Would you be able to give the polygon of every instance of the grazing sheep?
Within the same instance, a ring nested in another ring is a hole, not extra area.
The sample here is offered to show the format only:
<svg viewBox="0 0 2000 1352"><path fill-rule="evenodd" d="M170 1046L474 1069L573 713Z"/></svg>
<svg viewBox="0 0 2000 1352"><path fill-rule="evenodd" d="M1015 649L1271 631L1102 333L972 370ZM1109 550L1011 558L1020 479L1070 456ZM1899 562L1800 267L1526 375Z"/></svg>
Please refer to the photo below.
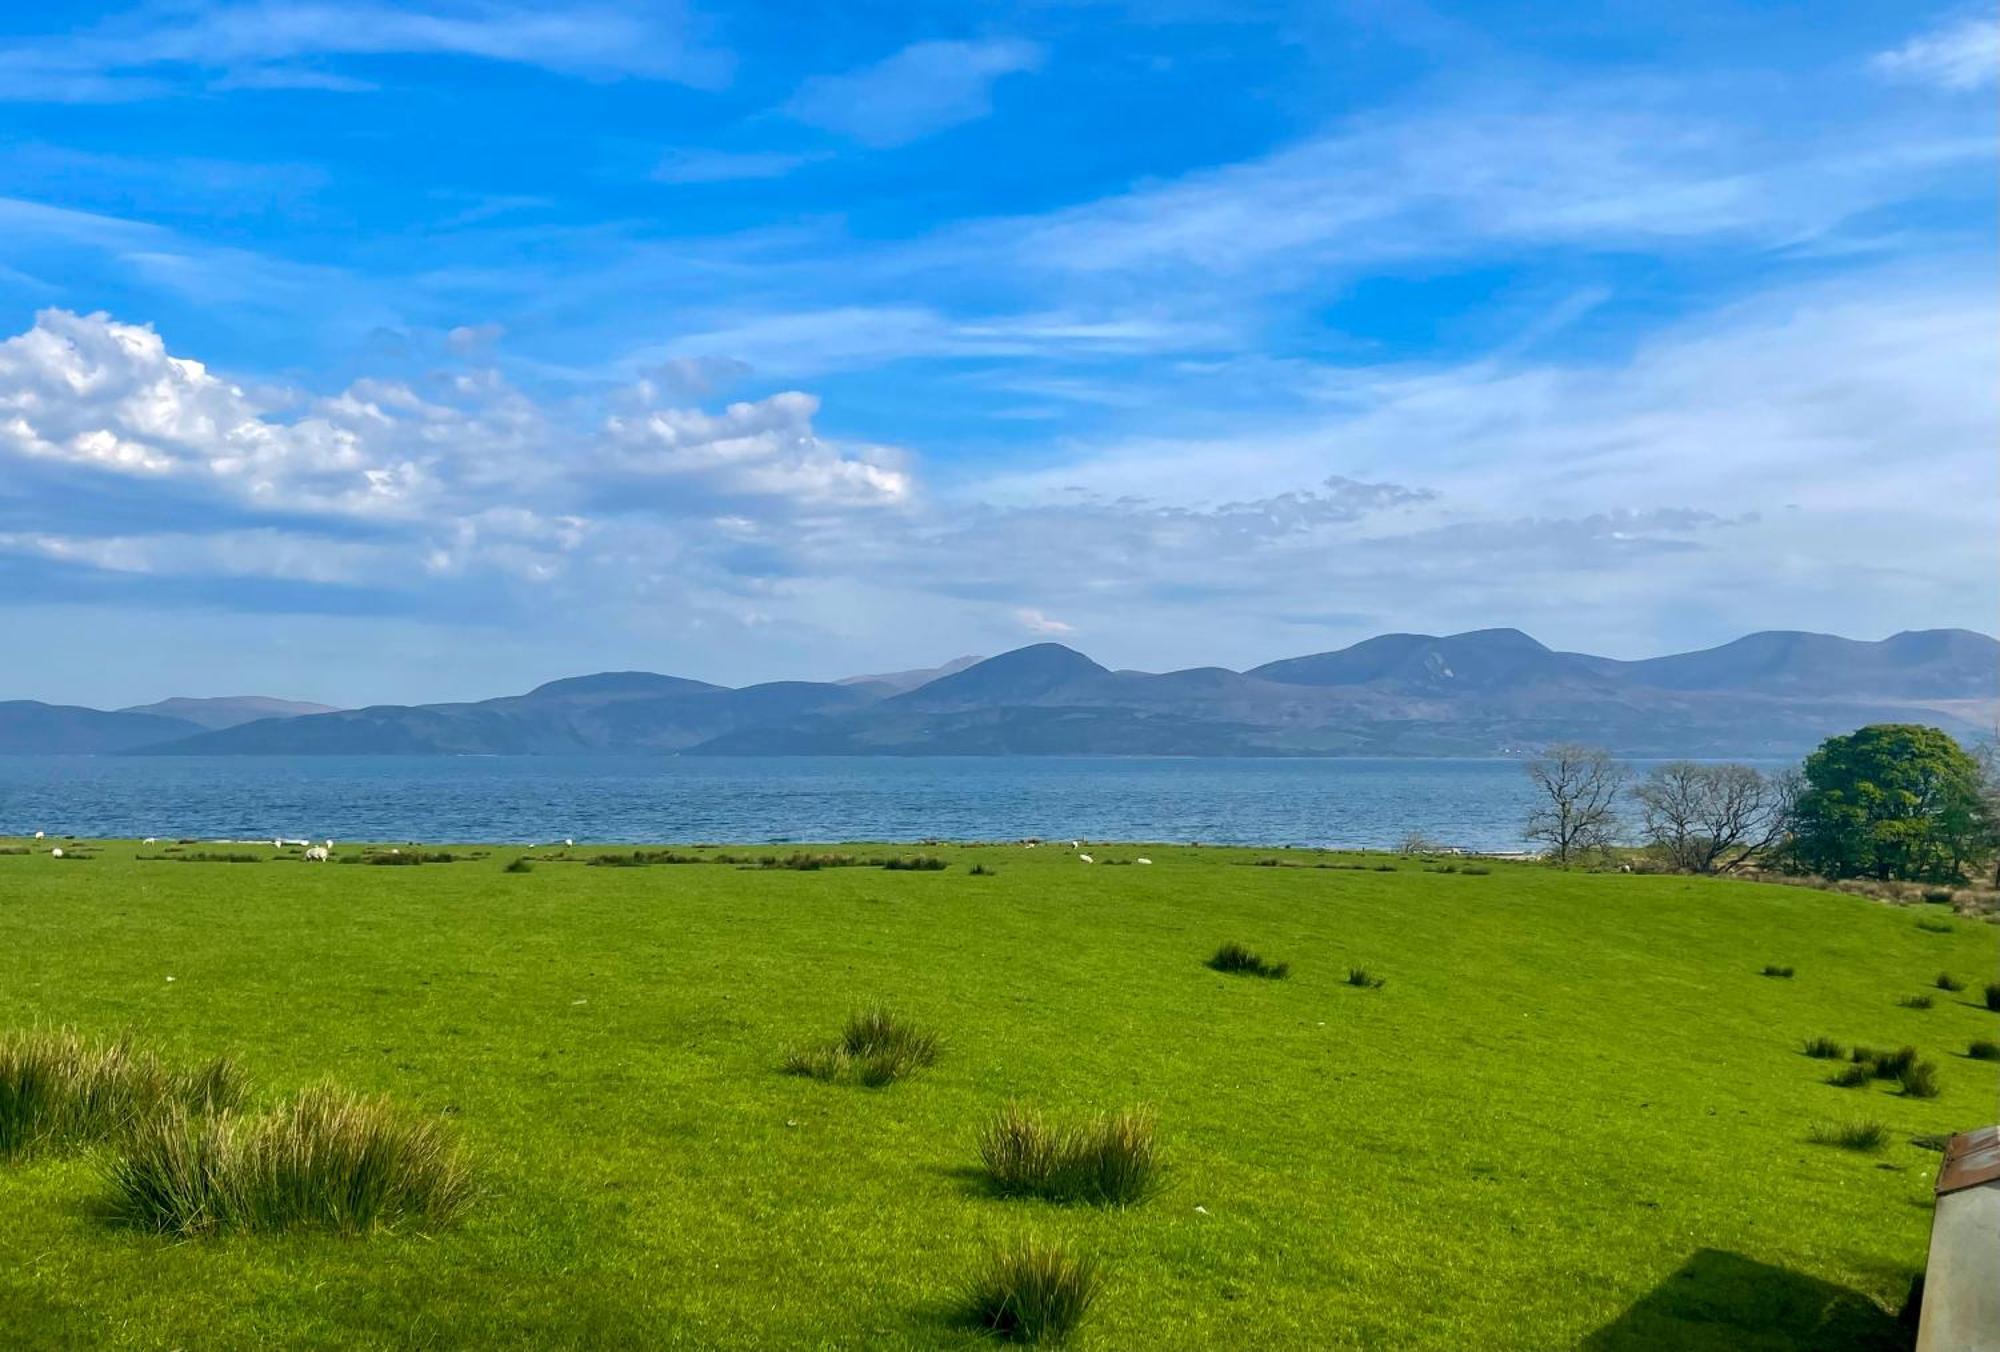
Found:
<svg viewBox="0 0 2000 1352"><path fill-rule="evenodd" d="M1076 850L1081 848L1081 842L1078 840L1072 840L1071 845L1072 850Z"/></svg>
<svg viewBox="0 0 2000 1352"><path fill-rule="evenodd" d="M64 857L64 850L60 847L53 847L50 852L53 858L60 858Z"/></svg>
<svg viewBox="0 0 2000 1352"><path fill-rule="evenodd" d="M1093 864L1095 861L1091 855L1079 853L1077 857L1082 862L1086 864Z"/></svg>
<svg viewBox="0 0 2000 1352"><path fill-rule="evenodd" d="M157 838L149 836L143 839L142 844L151 845L157 843Z"/></svg>
<svg viewBox="0 0 2000 1352"><path fill-rule="evenodd" d="M330 851L333 847L335 843L332 838L328 838L323 841L322 845L326 850Z"/></svg>
<svg viewBox="0 0 2000 1352"><path fill-rule="evenodd" d="M34 834L33 838L36 840L41 840L45 838L45 832L41 830L37 830Z"/></svg>
<svg viewBox="0 0 2000 1352"><path fill-rule="evenodd" d="M1154 862L1150 858L1144 857L1139 857L1134 861L1138 864L1143 865L1150 865Z"/></svg>
<svg viewBox="0 0 2000 1352"><path fill-rule="evenodd" d="M329 858L329 851L324 847L315 846L307 849L304 853L304 860L312 862L327 862Z"/></svg>
<svg viewBox="0 0 2000 1352"><path fill-rule="evenodd" d="M565 847L570 847L574 845L574 840L571 838L565 838L563 843Z"/></svg>

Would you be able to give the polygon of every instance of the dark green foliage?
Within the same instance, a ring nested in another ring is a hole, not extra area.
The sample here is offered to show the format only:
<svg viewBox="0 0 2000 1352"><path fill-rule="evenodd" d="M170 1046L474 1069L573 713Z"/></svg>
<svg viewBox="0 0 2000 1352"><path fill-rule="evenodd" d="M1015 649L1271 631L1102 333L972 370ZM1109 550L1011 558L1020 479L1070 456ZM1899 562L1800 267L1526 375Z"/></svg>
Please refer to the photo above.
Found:
<svg viewBox="0 0 2000 1352"><path fill-rule="evenodd" d="M1828 1037L1818 1036L1807 1040L1804 1045L1804 1055L1816 1059L1839 1059L1845 1056L1845 1050L1839 1043Z"/></svg>
<svg viewBox="0 0 2000 1352"><path fill-rule="evenodd" d="M533 864L531 860L525 857L516 857L508 862L503 868L503 872L513 874L525 874L533 871Z"/></svg>
<svg viewBox="0 0 2000 1352"><path fill-rule="evenodd" d="M880 866L889 871L942 871L950 866L944 859L933 856L913 856L911 857L894 857L883 860Z"/></svg>
<svg viewBox="0 0 2000 1352"><path fill-rule="evenodd" d="M1926 932L1942 934L1954 932L1954 925L1948 921L1923 917L1916 920L1916 928Z"/></svg>
<svg viewBox="0 0 2000 1352"><path fill-rule="evenodd" d="M1223 943L1207 961L1206 965L1215 971L1233 974L1243 974L1272 979L1282 979L1289 975L1289 962L1269 962L1259 954L1234 941Z"/></svg>
<svg viewBox="0 0 2000 1352"><path fill-rule="evenodd" d="M1948 973L1940 973L1935 980L1935 984L1938 989L1948 992L1962 992L1965 988L1964 983L1954 978Z"/></svg>
<svg viewBox="0 0 2000 1352"><path fill-rule="evenodd" d="M1995 829L1982 796L1979 764L1944 731L1919 725L1882 724L1826 740L1804 763L1805 787L1794 807L1792 851L1806 870L1828 877L1954 883L1962 880L1969 866L1989 854Z"/></svg>
<svg viewBox="0 0 2000 1352"><path fill-rule="evenodd" d="M1883 1080L1894 1080L1899 1078L1905 1070L1916 1063L1918 1054L1914 1047L1905 1046L1893 1052L1857 1046L1849 1053L1853 1062L1869 1069L1872 1078Z"/></svg>
<svg viewBox="0 0 2000 1352"><path fill-rule="evenodd" d="M1345 983L1353 987L1369 989L1377 989L1386 985L1386 978L1373 974L1367 968L1355 967L1348 970Z"/></svg>
<svg viewBox="0 0 2000 1352"><path fill-rule="evenodd" d="M1902 1092L1907 1097L1927 1099L1937 1097L1940 1092L1936 1066L1930 1061L1916 1061L1902 1069L1897 1078Z"/></svg>
<svg viewBox="0 0 2000 1352"><path fill-rule="evenodd" d="M1154 1187L1158 1168L1154 1114L1146 1107L1099 1115L1072 1125L1050 1123L1035 1109L1011 1103L996 1113L981 1132L978 1144L981 1159L996 1190L1006 1195L1033 1195L1060 1202L1084 1202L1101 1205L1128 1205L1142 1200Z"/></svg>
<svg viewBox="0 0 2000 1352"><path fill-rule="evenodd" d="M268 1115L246 1118L229 1112L196 1117L177 1109L146 1121L110 1168L113 1214L137 1228L184 1237L227 1231L277 1231L306 1227L353 1234L410 1222L434 1227L454 1220L472 1200L471 1176L454 1138L440 1121L402 1116L386 1099L364 1098L330 1087L300 1094Z"/></svg>
<svg viewBox="0 0 2000 1352"><path fill-rule="evenodd" d="M1794 976L1794 968L1790 966L1782 966L1771 964L1765 964L1761 970L1761 975L1774 978L1789 979Z"/></svg>
<svg viewBox="0 0 2000 1352"><path fill-rule="evenodd" d="M940 1048L939 1035L903 1019L880 1006L870 1006L851 1015L839 1038L828 1044L790 1048L783 1054L782 1069L790 1074L831 1081L850 1077L867 1088L880 1088L934 1063Z"/></svg>
<svg viewBox="0 0 2000 1352"><path fill-rule="evenodd" d="M1951 888L1947 887L1926 888L1922 893L1922 900L1928 903L1939 904L1949 904L1954 900L1955 894Z"/></svg>
<svg viewBox="0 0 2000 1352"><path fill-rule="evenodd" d="M1395 865L1387 863L1381 863L1372 866L1372 871L1380 873L1397 872L1397 869Z"/></svg>
<svg viewBox="0 0 2000 1352"><path fill-rule="evenodd" d="M246 864L263 863L264 855L245 852L206 851L191 851L166 856L184 862Z"/></svg>
<svg viewBox="0 0 2000 1352"><path fill-rule="evenodd" d="M1972 1059L1986 1061L2000 1061L2000 1043L1984 1039L1977 1039L1968 1044L1967 1055Z"/></svg>
<svg viewBox="0 0 2000 1352"><path fill-rule="evenodd" d="M32 852L29 846L0 846L0 855L28 855Z"/></svg>
<svg viewBox="0 0 2000 1352"><path fill-rule="evenodd" d="M452 863L455 857L448 851L426 851L415 849L405 851L397 848L389 850L368 852L361 857L360 862L370 865L385 866L412 866L430 863Z"/></svg>
<svg viewBox="0 0 2000 1352"><path fill-rule="evenodd" d="M1829 1078L1828 1083L1842 1088L1859 1088L1874 1081L1873 1067L1868 1064L1852 1064Z"/></svg>
<svg viewBox="0 0 2000 1352"><path fill-rule="evenodd" d="M1859 1122L1846 1124L1824 1123L1816 1124L1809 1133L1811 1143L1833 1146L1859 1152L1875 1152L1883 1148L1889 1140L1889 1132L1882 1124L1874 1122Z"/></svg>
<svg viewBox="0 0 2000 1352"><path fill-rule="evenodd" d="M586 861L589 865L619 867L635 867L659 864L663 865L694 864L710 862L705 856L668 849L651 850L633 850L628 852L599 854ZM713 862L725 862L720 857Z"/></svg>
<svg viewBox="0 0 2000 1352"><path fill-rule="evenodd" d="M1987 1010L2000 1012L2000 983L1988 983L1984 988L1984 1002Z"/></svg>
<svg viewBox="0 0 2000 1352"><path fill-rule="evenodd" d="M1902 997L1897 1003L1902 1007L1918 1010L1927 1010L1932 1008L1934 1003L1932 996L1925 994Z"/></svg>
<svg viewBox="0 0 2000 1352"><path fill-rule="evenodd" d="M1075 1331L1099 1293L1098 1270L1093 1260L1075 1255L1060 1243L1026 1240L994 1253L968 1284L966 1295L967 1318L982 1329L1007 1341L1061 1343Z"/></svg>
<svg viewBox="0 0 2000 1352"><path fill-rule="evenodd" d="M232 1061L221 1057L194 1068L169 1067L154 1052L136 1047L128 1035L112 1041L91 1040L69 1028L13 1031L0 1038L0 1158L37 1148L63 1148L120 1139L169 1110L200 1115L235 1107L246 1093L245 1080Z"/></svg>
<svg viewBox="0 0 2000 1352"><path fill-rule="evenodd" d="M1470 864L1461 866L1459 871L1463 874L1469 876L1490 876L1493 871L1491 867L1483 865Z"/></svg>

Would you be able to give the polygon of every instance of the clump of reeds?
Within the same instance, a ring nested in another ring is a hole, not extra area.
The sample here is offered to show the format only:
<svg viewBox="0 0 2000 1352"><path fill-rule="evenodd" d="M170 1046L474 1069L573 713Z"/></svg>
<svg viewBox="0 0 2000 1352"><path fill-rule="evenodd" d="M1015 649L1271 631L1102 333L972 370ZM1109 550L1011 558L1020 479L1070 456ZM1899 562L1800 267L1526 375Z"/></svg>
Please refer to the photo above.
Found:
<svg viewBox="0 0 2000 1352"><path fill-rule="evenodd" d="M1156 1117L1150 1108L1141 1107L1100 1114L1069 1124L1051 1122L1034 1108L1011 1103L997 1112L979 1134L978 1151L993 1186L1004 1195L1033 1195L1056 1201L1118 1206L1140 1202L1156 1185L1159 1163L1155 1142Z"/></svg>
<svg viewBox="0 0 2000 1352"><path fill-rule="evenodd" d="M185 1237L224 1232L317 1228L352 1234L402 1225L441 1226L457 1218L473 1198L472 1176L454 1135L441 1121L403 1114L388 1101L324 1087L304 1091L267 1114L246 1117L232 1112L196 1116L178 1108L151 1118L135 1131L109 1169L112 1213L137 1228Z"/></svg>
<svg viewBox="0 0 2000 1352"><path fill-rule="evenodd" d="M233 1061L223 1056L193 1067L171 1067L153 1051L136 1047L129 1035L108 1041L88 1038L68 1027L12 1031L0 1036L0 1158L39 1148L62 1148L118 1140L168 1111L204 1115L236 1107L246 1095L247 1082Z"/></svg>
<svg viewBox="0 0 2000 1352"><path fill-rule="evenodd" d="M1079 1256L1059 1242L1047 1242L1030 1239L994 1252L966 1286L965 1303L969 1320L991 1334L1010 1341L1062 1343L1074 1332L1097 1297L1100 1283L1097 1265L1090 1258Z"/></svg>
<svg viewBox="0 0 2000 1352"><path fill-rule="evenodd" d="M1859 1152L1875 1152L1883 1148L1889 1140L1889 1130L1880 1123L1870 1121L1850 1123L1817 1123L1810 1129L1808 1138L1812 1143L1833 1146Z"/></svg>
<svg viewBox="0 0 2000 1352"><path fill-rule="evenodd" d="M1206 965L1215 971L1232 974L1243 974L1272 979L1283 979L1289 975L1289 962L1271 962L1241 944L1232 941L1222 944L1208 960Z"/></svg>
<svg viewBox="0 0 2000 1352"><path fill-rule="evenodd" d="M942 1043L938 1035L878 1005L856 1011L849 1018L839 1037L830 1043L786 1049L781 1064L786 1073L829 1081L850 1078L870 1088L885 1086L935 1062Z"/></svg>

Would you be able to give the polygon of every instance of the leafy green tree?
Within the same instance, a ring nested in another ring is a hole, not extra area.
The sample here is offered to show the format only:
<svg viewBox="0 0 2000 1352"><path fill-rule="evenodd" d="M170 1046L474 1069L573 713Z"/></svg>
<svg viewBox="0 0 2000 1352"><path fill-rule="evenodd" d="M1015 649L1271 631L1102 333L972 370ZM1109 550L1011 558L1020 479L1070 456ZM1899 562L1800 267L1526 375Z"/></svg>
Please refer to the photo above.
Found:
<svg viewBox="0 0 2000 1352"><path fill-rule="evenodd" d="M1884 724L1826 740L1804 763L1805 786L1794 806L1792 851L1803 866L1826 876L1955 883L1993 847L1995 825L1983 796L1979 763L1945 732L1925 726Z"/></svg>

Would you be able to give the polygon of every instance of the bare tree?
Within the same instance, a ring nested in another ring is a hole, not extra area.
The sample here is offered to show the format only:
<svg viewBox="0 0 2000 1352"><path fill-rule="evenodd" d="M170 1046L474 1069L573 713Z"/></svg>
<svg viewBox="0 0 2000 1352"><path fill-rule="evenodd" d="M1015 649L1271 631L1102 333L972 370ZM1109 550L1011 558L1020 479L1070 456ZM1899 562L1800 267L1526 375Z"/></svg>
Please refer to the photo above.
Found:
<svg viewBox="0 0 2000 1352"><path fill-rule="evenodd" d="M1697 873L1731 872L1773 848L1789 827L1789 782L1785 776L1768 777L1751 766L1679 761L1655 767L1633 793L1642 810L1644 835L1677 869Z"/></svg>
<svg viewBox="0 0 2000 1352"><path fill-rule="evenodd" d="M1526 838L1546 844L1548 856L1565 868L1579 855L1612 845L1619 829L1617 801L1626 779L1626 769L1600 748L1558 743L1527 764L1527 771L1542 797L1529 816L1524 831Z"/></svg>

